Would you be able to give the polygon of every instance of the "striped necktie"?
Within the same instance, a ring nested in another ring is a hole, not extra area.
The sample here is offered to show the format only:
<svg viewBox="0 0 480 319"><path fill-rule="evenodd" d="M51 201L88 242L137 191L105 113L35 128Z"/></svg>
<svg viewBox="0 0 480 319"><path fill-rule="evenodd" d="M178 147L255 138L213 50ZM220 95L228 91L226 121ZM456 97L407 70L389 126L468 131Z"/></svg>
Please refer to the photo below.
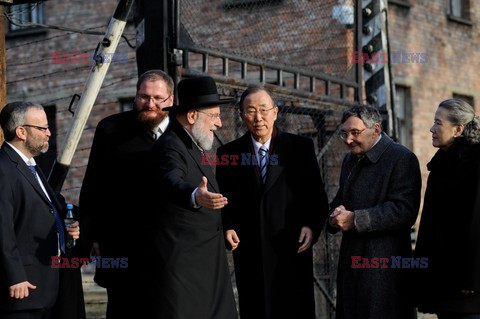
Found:
<svg viewBox="0 0 480 319"><path fill-rule="evenodd" d="M265 184L267 171L267 166L268 160L267 156L268 152L268 149L262 145L259 150L258 152L259 156L260 172L262 179L263 184Z"/></svg>
<svg viewBox="0 0 480 319"><path fill-rule="evenodd" d="M65 253L65 233L64 228L59 215L54 205L51 201L49 201L51 209L52 209L55 219L58 235L59 240L60 248L63 253ZM34 165L28 166L28 167L34 176L38 184L40 185L40 181Z"/></svg>

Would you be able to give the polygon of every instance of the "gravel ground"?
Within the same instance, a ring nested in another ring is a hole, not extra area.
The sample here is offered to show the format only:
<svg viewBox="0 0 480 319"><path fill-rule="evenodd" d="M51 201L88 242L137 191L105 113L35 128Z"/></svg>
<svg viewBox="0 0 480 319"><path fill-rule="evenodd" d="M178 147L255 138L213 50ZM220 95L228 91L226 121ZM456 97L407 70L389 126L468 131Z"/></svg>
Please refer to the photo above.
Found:
<svg viewBox="0 0 480 319"><path fill-rule="evenodd" d="M417 319L437 319L437 316L432 314L426 314L419 312L418 311Z"/></svg>

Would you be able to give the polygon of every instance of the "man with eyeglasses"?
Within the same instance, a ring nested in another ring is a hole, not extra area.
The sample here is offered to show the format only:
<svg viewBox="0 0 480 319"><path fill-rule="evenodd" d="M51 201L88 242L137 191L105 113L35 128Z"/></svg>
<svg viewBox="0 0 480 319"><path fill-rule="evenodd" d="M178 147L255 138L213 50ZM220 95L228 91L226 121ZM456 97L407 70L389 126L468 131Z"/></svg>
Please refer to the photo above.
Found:
<svg viewBox="0 0 480 319"><path fill-rule="evenodd" d="M92 255L104 258L128 258L128 268L111 268L97 267L94 280L101 286L107 288L108 300L106 318L135 318L140 316L139 310L146 311L146 304L151 303L148 299L150 286L151 269L146 260L146 256L152 248L146 236L150 234L149 223L144 221L148 202L158 196L158 188L150 176L153 168L149 165L150 153L155 141L166 129L169 123L168 113L163 109L173 104L174 83L170 76L160 70L150 70L140 76L137 83L133 110L111 115L99 122L96 129L86 172L80 194L80 207L91 220L91 235L93 243ZM140 289L144 294L139 294Z"/></svg>
<svg viewBox="0 0 480 319"><path fill-rule="evenodd" d="M212 168L208 165L202 165L202 152L211 150L214 139L214 131L221 127L220 106L231 103L234 99L219 99L215 81L210 76L182 79L178 85L178 98L179 104L167 109L172 113L171 125L156 143L153 150L153 159L154 179L159 181L158 186L161 191L158 196L157 204L151 211L155 232L155 266L159 289L154 297L156 310L151 318L181 319L185 318L206 319L237 319L236 308L226 256L220 210L227 204L227 200L220 192Z"/></svg>
<svg viewBox="0 0 480 319"><path fill-rule="evenodd" d="M6 105L0 113L0 124L4 134L5 140L0 150L0 319L20 319L24 318L45 319L52 318L53 313L52 309L57 297L60 281L59 269L51 267L53 258L66 254L65 239L66 232L75 239L79 238L79 227L77 222L66 230L63 221L62 207L42 172L37 168L34 157L48 151L50 134L48 127L47 117L42 106L29 102L13 102Z"/></svg>
<svg viewBox="0 0 480 319"><path fill-rule="evenodd" d="M241 162L237 165L217 165L217 177L221 192L229 199L229 204L222 211L224 227L229 248L233 250L236 280L238 290L240 314L241 318L256 318L260 319L291 318L315 319L315 306L313 284L312 246L318 239L328 214L328 202L315 153L313 140L281 131L274 125L279 112L271 93L264 87L251 87L243 92L239 103L240 115L248 132L240 138L219 148L218 152L219 158L226 155L239 158Z"/></svg>
<svg viewBox="0 0 480 319"><path fill-rule="evenodd" d="M398 269L393 266L392 256L398 259L412 257L410 230L416 220L420 202L421 180L419 164L416 156L405 147L396 143L382 131L382 119L377 109L367 106L359 105L346 110L342 116L339 135L350 151L343 160L338 193L330 205L332 209L327 228L330 233L343 232L337 275L337 296L336 319L371 319L384 318L403 319L416 318L413 305L409 295L412 282L408 279L409 269Z"/></svg>

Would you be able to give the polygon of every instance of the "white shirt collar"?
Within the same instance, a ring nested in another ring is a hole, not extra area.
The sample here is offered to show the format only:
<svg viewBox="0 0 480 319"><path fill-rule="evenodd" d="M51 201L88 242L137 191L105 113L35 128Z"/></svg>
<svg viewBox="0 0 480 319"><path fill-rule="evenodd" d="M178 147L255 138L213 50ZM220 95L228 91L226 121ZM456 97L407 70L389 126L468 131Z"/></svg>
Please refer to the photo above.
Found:
<svg viewBox="0 0 480 319"><path fill-rule="evenodd" d="M24 155L20 150L10 143L6 141L4 142L6 143L14 149L12 150L15 150L26 164L28 166L32 166L36 165L35 159L33 157L29 159L29 158Z"/></svg>
<svg viewBox="0 0 480 319"><path fill-rule="evenodd" d="M163 120L161 121L159 125L152 130L153 133L155 134L159 133L159 136L161 136L165 131L168 126L169 122L169 116L168 116Z"/></svg>
<svg viewBox="0 0 480 319"><path fill-rule="evenodd" d="M378 138L372 147L372 148L381 140L382 136L382 134L380 134Z"/></svg>
<svg viewBox="0 0 480 319"><path fill-rule="evenodd" d="M271 137L263 144L262 144L254 139L252 135L253 134L250 134L254 149L256 155L258 155L258 152L259 150L262 145L266 147L268 151L269 149L270 151Z"/></svg>

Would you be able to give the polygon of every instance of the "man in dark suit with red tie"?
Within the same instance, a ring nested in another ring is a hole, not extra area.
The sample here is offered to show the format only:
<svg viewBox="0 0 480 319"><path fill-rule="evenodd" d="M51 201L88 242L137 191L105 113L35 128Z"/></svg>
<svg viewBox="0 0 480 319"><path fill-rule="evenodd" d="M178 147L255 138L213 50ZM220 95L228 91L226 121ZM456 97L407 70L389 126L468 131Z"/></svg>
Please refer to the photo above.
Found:
<svg viewBox="0 0 480 319"><path fill-rule="evenodd" d="M58 256L65 251L65 227L59 214L62 209L41 171L36 169L34 157L48 150L50 133L46 115L42 106L28 102L14 102L6 105L0 114L0 123L4 133L5 141L0 150L0 319L22 319L26 318L45 319L51 318L51 309L56 300L59 284L59 269L52 267L52 257ZM74 239L79 239L79 229L77 223L67 231Z"/></svg>
<svg viewBox="0 0 480 319"><path fill-rule="evenodd" d="M240 115L248 131L244 136L219 148L218 153L219 158L237 158L238 162L225 165L217 165L217 178L222 194L228 198L229 205L222 209L224 228L227 240L233 251L236 279L239 296L240 315L242 319L256 318L260 319L293 318L311 319L315 318L312 257L312 245L317 241L328 214L328 203L315 154L313 140L280 131L274 124L277 118L278 110L271 93L267 89L260 87L250 87L242 95L240 101Z"/></svg>

